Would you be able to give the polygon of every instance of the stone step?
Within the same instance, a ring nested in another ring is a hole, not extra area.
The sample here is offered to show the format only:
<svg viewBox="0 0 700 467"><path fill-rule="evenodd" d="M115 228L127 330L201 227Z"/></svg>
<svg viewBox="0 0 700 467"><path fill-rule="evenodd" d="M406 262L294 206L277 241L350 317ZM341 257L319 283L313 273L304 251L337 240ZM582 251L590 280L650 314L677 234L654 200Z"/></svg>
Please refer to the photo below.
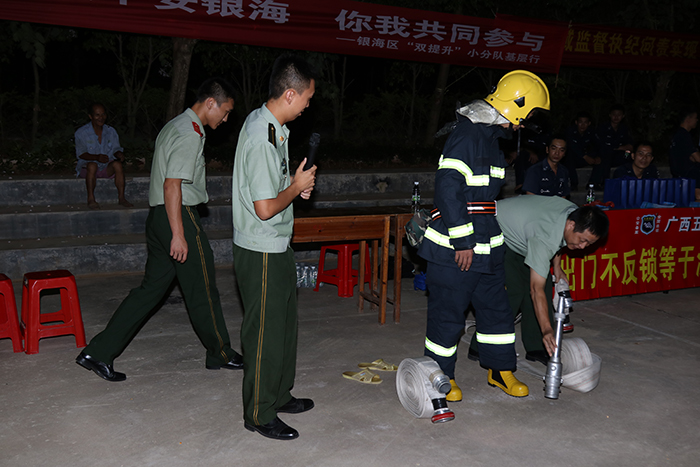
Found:
<svg viewBox="0 0 700 467"><path fill-rule="evenodd" d="M147 257L147 250L145 234L124 234L120 235L94 236L80 238L70 237L60 237L33 239L0 240L0 271L13 280L21 280L26 272L62 269L67 269L75 275L107 273L136 272L143 271ZM216 266L228 266L233 264L232 247L232 229L206 232L213 251ZM295 261L317 260L320 248L319 244L294 244Z"/></svg>
<svg viewBox="0 0 700 467"><path fill-rule="evenodd" d="M51 178L17 178L0 180L0 207L17 207L22 206L33 207L70 206L82 207L87 201L85 184L85 180L73 177ZM143 202L147 204L150 178L147 174L127 177L126 182L125 196L133 203ZM230 176L214 176L206 178L210 200L231 199L231 187ZM98 179L95 191L96 200L101 204L117 203L116 189L112 180Z"/></svg>
<svg viewBox="0 0 700 467"><path fill-rule="evenodd" d="M49 207L31 207L22 206L8 213L6 208L0 210L0 239L22 239L64 237L74 237L79 238L95 236L141 234L145 233L145 223L149 210L148 204L142 201L135 203L134 208L126 208L116 205L103 204L101 210L89 210L86 205L53 205ZM207 213L202 219L203 225L208 229L231 228L231 205L215 201L209 203L201 209Z"/></svg>
<svg viewBox="0 0 700 467"><path fill-rule="evenodd" d="M67 237L60 237L3 241L3 247L0 251L0 263L3 273L14 280L20 280L26 272L59 269L69 269L74 275L87 274L143 271L147 255L145 234L129 234L85 237L81 238ZM227 232L213 232L209 236L215 259L217 265L232 264L231 230Z"/></svg>
<svg viewBox="0 0 700 467"><path fill-rule="evenodd" d="M70 177L51 179L24 179L0 180L0 271L14 279L20 279L25 272L65 268L76 274L127 272L143 270L147 256L145 240L145 221L148 214L148 176L134 176L127 179L127 197L135 206L129 209L117 205L112 180L98 180L96 197L101 203L101 210L89 210L85 202L85 181ZM299 202L298 208L306 210L371 206L392 206L409 204L414 179L421 183L424 205L432 204L433 171L392 171L357 173L341 172L319 175L312 199ZM231 175L214 175L206 178L210 201L201 213L203 225L214 250L217 265L232 264ZM299 260L317 255L318 245L295 245L296 255Z"/></svg>
<svg viewBox="0 0 700 467"><path fill-rule="evenodd" d="M410 196L414 181L419 181L423 190L432 192L434 181L434 170L423 170L395 171L391 170L362 172L330 171L318 174L314 191L321 196L365 194L378 194L392 193ZM32 207L71 206L79 207L86 203L85 180L72 177L52 178L25 178L0 179L0 208L27 206ZM231 201L231 174L207 176L207 190L211 201ZM150 178L146 175L135 175L126 178L126 197L133 203L147 203ZM116 190L112 180L98 179L95 194L98 203L103 204L116 203Z"/></svg>
<svg viewBox="0 0 700 467"><path fill-rule="evenodd" d="M84 180L72 178L46 179L0 180L0 272L18 281L25 272L56 269L69 269L75 274L130 272L143 270L146 258L145 221L148 214L148 176L133 176L127 180L127 196L135 205L133 209L117 206L113 183L108 180L98 180L97 199L102 201L100 210L89 210L86 205ZM320 174L311 200L298 202L295 207L306 210L374 206L409 205L414 180L421 183L422 205L432 207L434 170L416 170L408 171L386 170L357 173L337 171ZM231 175L214 175L206 178L210 199L202 222L211 242L217 265L232 264L231 241ZM313 258L321 247L316 244L294 245L298 260ZM503 197L514 196L514 171L508 168ZM582 189L572 194L572 201L581 204L586 193ZM590 170L579 168L581 181L587 180Z"/></svg>
<svg viewBox="0 0 700 467"><path fill-rule="evenodd" d="M86 205L19 206L0 208L0 239L26 239L62 237L72 237L81 238L95 236L143 234L145 231L145 223L149 210L147 202L136 202L134 208L125 208L115 204L103 204L100 210L89 210ZM298 203L303 210L341 208L409 205L409 200L402 194L383 193L378 195L368 194L325 196L314 196L313 200ZM199 207L202 224L206 231L223 230L231 230L232 221L230 200L209 202L206 206ZM424 205L428 206L432 204L432 192L422 198Z"/></svg>

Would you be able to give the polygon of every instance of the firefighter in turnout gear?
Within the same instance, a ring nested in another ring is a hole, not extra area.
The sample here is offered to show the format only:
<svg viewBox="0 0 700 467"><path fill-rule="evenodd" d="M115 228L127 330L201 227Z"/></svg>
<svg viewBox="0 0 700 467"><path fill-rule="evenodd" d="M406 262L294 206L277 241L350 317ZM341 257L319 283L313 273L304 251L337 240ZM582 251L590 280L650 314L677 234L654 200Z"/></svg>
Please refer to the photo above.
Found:
<svg viewBox="0 0 700 467"><path fill-rule="evenodd" d="M473 102L457 110L458 120L446 143L436 172L433 216L419 250L419 255L427 260L428 315L424 354L434 359L450 379L452 389L447 396L448 401L460 401L463 393L455 381L455 369L457 345L465 326L465 313L469 304L473 304L476 316L476 334L481 365L488 370L487 382L512 396L521 397L528 395L528 387L515 378L516 361L514 323L505 288L504 253L504 238L496 219L495 200L505 182L506 161L498 145L498 138L509 138L514 128L519 128L535 109L549 110L549 92L541 79L528 71L516 70L505 75L487 98Z"/></svg>

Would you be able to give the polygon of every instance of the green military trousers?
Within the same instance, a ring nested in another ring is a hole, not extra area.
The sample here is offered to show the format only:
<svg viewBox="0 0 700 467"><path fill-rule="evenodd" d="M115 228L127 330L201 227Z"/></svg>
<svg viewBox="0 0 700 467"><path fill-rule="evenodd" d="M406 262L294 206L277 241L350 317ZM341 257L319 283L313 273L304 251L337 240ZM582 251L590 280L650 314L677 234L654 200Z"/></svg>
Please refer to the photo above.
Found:
<svg viewBox="0 0 700 467"><path fill-rule="evenodd" d="M243 390L244 418L249 424L261 425L271 422L276 416L276 409L290 401L295 375L297 343L297 305L296 272L292 248L283 253L261 253L242 248L233 244L233 254L236 277L244 309L244 314L241 330L241 341L244 365Z"/></svg>
<svg viewBox="0 0 700 467"><path fill-rule="evenodd" d="M541 329L537 320L530 290L530 267L525 264L525 257L518 254L506 247L505 261L506 275L506 285L510 306L516 316L518 311L522 312L521 329L521 336L526 352L545 351ZM545 285L545 293L547 297L549 320L553 323L553 284L551 274L547 274Z"/></svg>
<svg viewBox="0 0 700 467"><path fill-rule="evenodd" d="M83 352L109 365L118 357L149 318L157 311L156 307L165 297L177 276L193 328L206 349L206 366L220 366L230 361L234 355L229 336L222 313L219 295L215 282L215 273L213 255L208 239L201 226L200 218L195 207L182 206L182 220L188 248L187 260L183 263L176 262L170 255L170 244L172 235L165 207L161 205L151 208L146 221L146 230L148 253L144 276L140 286L132 290L116 311L103 331L94 337Z"/></svg>
<svg viewBox="0 0 700 467"><path fill-rule="evenodd" d="M530 268L525 263L525 257L518 254L506 246L504 262L505 268L505 284L509 303L515 317L518 312L522 312L521 327L521 338L526 352L545 351L542 334L536 316L530 292ZM553 323L553 304L551 298L553 294L553 283L550 273L545 282L545 293L548 298L548 308L550 323ZM471 341L470 348L477 352L477 343L474 335Z"/></svg>

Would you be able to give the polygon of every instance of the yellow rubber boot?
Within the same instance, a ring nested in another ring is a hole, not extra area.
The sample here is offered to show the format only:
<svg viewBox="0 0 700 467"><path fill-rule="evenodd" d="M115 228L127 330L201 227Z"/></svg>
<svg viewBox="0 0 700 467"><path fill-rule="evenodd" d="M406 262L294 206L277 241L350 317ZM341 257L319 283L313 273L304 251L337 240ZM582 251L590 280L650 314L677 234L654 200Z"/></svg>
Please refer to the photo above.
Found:
<svg viewBox="0 0 700 467"><path fill-rule="evenodd" d="M495 372L489 368L488 373L488 384L491 386L500 388L507 394L514 397L523 397L528 396L529 392L528 386L517 379L511 371L505 371Z"/></svg>
<svg viewBox="0 0 700 467"><path fill-rule="evenodd" d="M451 379L450 382L451 386L451 390L450 391L446 396L446 400L450 402L457 402L462 400L462 392L458 385L456 383L454 379Z"/></svg>

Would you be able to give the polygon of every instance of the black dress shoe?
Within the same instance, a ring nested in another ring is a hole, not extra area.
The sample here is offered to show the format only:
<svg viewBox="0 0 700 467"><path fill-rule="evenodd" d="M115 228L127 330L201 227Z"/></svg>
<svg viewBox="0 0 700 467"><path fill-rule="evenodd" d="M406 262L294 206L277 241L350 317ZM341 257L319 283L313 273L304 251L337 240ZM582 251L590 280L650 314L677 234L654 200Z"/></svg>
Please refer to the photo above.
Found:
<svg viewBox="0 0 700 467"><path fill-rule="evenodd" d="M306 412L314 407L314 402L310 399L299 399L292 397L289 401L277 409L276 410L277 413L287 413L296 414Z"/></svg>
<svg viewBox="0 0 700 467"><path fill-rule="evenodd" d="M238 370L243 369L243 359L241 355L234 351L234 356L229 362L219 366L206 365L206 369L213 370L217 370L221 368L234 370Z"/></svg>
<svg viewBox="0 0 700 467"><path fill-rule="evenodd" d="M545 365L547 365L549 361L549 356L547 352L542 350L537 351L526 352L526 360L539 362Z"/></svg>
<svg viewBox="0 0 700 467"><path fill-rule="evenodd" d="M244 421L245 428L250 431L256 431L267 438L283 440L289 440L299 438L299 432L286 424L277 417L276 417L270 422L263 425L252 425Z"/></svg>
<svg viewBox="0 0 700 467"><path fill-rule="evenodd" d="M470 347L468 351L468 358L471 360L475 361L479 361L479 352L474 350Z"/></svg>
<svg viewBox="0 0 700 467"><path fill-rule="evenodd" d="M105 364L105 363L95 359L83 352L82 351L76 359L76 363L87 369L95 372L99 376L108 381L114 382L123 381L127 378L124 373L114 371L113 366Z"/></svg>

